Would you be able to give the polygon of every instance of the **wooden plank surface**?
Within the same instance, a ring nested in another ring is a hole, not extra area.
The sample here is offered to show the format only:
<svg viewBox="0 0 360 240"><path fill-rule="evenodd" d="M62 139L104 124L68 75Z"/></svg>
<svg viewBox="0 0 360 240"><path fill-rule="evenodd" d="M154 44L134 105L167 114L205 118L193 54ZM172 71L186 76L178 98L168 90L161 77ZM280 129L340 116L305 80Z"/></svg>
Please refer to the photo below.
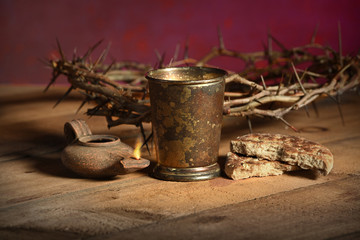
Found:
<svg viewBox="0 0 360 240"><path fill-rule="evenodd" d="M60 154L65 145L63 130L64 123L75 118L84 118L94 133L118 135L123 141L133 146L140 129L132 126L123 126L107 129L105 120L100 117L89 118L83 114L85 109L76 114L82 96L73 94L56 108L51 108L66 89L59 87L51 89L45 95L40 87L24 87L0 86L0 167L0 239L77 239L141 239L145 236L155 239L164 239L170 237L176 239L193 238L219 239L260 238L309 238L318 239L359 236L360 226L359 212L360 128L359 96L348 94L342 99L342 111L346 122L343 127L336 104L329 100L320 100L318 106L320 113L319 117L311 110L309 119L303 109L289 114L286 119L302 131L297 134L278 121L266 119L253 121L254 132L262 132L291 134L324 144L333 152L335 159L334 168L329 176L319 177L305 171L279 176L233 181L224 176L208 181L183 183L161 181L148 176L149 169L107 180L82 179L68 170L60 162ZM237 136L248 133L247 124L243 119L225 118L222 133L219 161L223 162L229 149L229 141ZM146 125L148 134L151 126ZM145 156L154 161L153 156Z"/></svg>

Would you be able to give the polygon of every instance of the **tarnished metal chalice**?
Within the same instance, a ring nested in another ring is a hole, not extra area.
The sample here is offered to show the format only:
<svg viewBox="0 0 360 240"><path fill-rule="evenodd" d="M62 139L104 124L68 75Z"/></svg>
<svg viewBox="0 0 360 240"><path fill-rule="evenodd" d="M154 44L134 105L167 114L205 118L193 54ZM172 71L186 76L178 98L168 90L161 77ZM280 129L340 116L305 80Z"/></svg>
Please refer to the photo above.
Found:
<svg viewBox="0 0 360 240"><path fill-rule="evenodd" d="M203 67L176 67L155 70L148 72L146 76L148 80L149 84L153 128L156 151L157 165L154 169L153 173L155 177L163 180L184 181L193 181L210 179L219 176L220 172L219 166L217 162L218 156L222 123L224 91L225 84L224 79L226 71L220 69Z"/></svg>

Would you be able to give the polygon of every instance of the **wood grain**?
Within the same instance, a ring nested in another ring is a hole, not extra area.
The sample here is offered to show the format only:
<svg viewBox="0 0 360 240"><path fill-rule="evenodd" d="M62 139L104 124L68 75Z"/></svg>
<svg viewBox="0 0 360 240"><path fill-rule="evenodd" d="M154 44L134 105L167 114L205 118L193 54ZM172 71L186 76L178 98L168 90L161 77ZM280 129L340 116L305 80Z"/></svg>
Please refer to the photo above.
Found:
<svg viewBox="0 0 360 240"><path fill-rule="evenodd" d="M0 97L0 229L0 239L76 239L80 238L101 239L141 239L145 236L150 239L164 239L170 237L175 239L194 238L212 239L217 238L235 239L246 238L294 239L299 238L313 239L359 237L360 218L359 183L360 163L360 126L359 97L351 94L345 96L342 102L342 109L345 119L345 127L341 122L336 105L328 99L319 101L320 116L316 117L311 110L309 119L303 109L289 114L287 119L302 132L297 133L285 128L281 122L265 119L253 121L253 131L260 132L290 134L307 138L325 145L333 152L335 160L334 167L329 176L321 177L305 171L278 176L234 181L222 176L213 180L198 182L167 182L148 177L149 169L131 174L118 176L114 179L100 180L83 179L66 169L60 161L60 154L65 145L63 130L64 123L75 118L84 118L93 132L120 136L122 140L130 145L134 144L140 130L132 126L123 126L107 129L105 120L100 117L89 118L82 112L75 114L82 97L74 93L54 109L52 107L66 88L58 87L43 95L41 87L23 87L1 86ZM237 118L225 118L222 131L222 138L218 162L222 165L232 138L248 133L246 120ZM152 126L146 125L148 134ZM154 161L154 154L147 157Z"/></svg>

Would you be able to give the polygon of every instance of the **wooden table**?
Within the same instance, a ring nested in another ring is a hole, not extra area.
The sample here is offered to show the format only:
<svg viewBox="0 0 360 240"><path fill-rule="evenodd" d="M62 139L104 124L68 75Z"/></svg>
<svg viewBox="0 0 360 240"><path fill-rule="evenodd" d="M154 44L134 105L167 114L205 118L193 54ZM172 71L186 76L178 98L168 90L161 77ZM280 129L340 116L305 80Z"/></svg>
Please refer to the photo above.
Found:
<svg viewBox="0 0 360 240"><path fill-rule="evenodd" d="M110 180L92 180L79 177L64 167L60 160L60 154L65 145L63 126L65 122L78 118L86 120L94 134L110 134L120 136L122 140L132 146L140 131L134 126L120 126L107 130L105 119L101 117L88 118L84 113L86 107L76 115L76 111L81 102L81 96L75 92L54 109L55 103L66 90L61 87L52 88L46 93L42 93L43 87L9 86L0 86L0 164L1 168L0 183L0 239L351 239L360 238L360 97L352 93L343 96L342 107L345 122L344 126L339 115L337 105L329 99L318 100L319 116L311 109L309 118L303 109L288 114L285 118L302 132L296 133L284 126L279 120L263 119L253 121L254 132L280 133L296 135L324 144L333 152L335 159L334 168L328 176L315 177L311 172L303 171L279 176L258 178L235 181L223 176L209 181L193 182L168 182L148 177L148 170L122 175ZM229 149L229 141L239 135L248 133L247 122L238 118L224 118L219 161L223 161ZM151 127L147 125L148 135ZM145 156L153 160L153 156Z"/></svg>

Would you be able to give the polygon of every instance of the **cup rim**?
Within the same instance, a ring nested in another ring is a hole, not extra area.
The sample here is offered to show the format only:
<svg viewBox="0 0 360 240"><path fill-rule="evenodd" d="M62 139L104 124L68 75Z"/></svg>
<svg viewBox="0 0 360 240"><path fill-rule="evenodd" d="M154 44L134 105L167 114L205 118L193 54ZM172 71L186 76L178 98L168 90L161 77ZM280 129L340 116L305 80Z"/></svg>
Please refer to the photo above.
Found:
<svg viewBox="0 0 360 240"><path fill-rule="evenodd" d="M191 66L188 66L184 67L170 67L151 70L147 72L145 76L148 80L156 82L172 84L190 84L209 83L222 81L228 73L224 70L218 68L206 67ZM212 78L200 78L195 80L183 79L174 79L164 78L158 77L167 72L171 72L171 71L175 72L179 72L184 71L182 72L197 71L204 74L211 73L212 73L216 74L216 76ZM158 76L154 75L158 72Z"/></svg>

